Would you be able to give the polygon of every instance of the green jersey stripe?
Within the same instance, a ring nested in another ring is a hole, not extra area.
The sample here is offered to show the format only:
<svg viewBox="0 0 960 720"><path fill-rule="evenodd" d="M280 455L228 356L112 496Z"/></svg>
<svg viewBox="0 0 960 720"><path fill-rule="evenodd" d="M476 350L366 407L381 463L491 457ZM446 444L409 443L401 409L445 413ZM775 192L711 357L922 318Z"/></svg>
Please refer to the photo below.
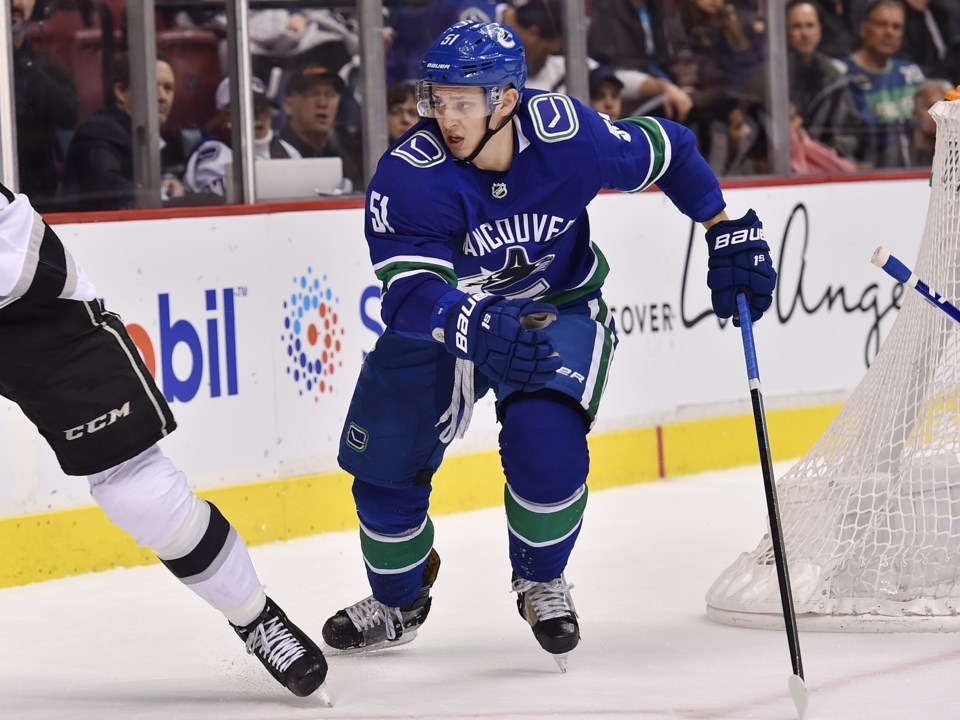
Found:
<svg viewBox="0 0 960 720"><path fill-rule="evenodd" d="M386 287L396 275L403 273L409 273L413 271L427 271L438 275L453 286L457 286L457 276L453 268L439 263L432 263L429 258L417 258L419 259L401 260L397 259L393 261L374 268L376 276Z"/></svg>
<svg viewBox="0 0 960 720"><path fill-rule="evenodd" d="M541 301L558 306L566 305L578 299L596 293L602 286L609 272L609 264L597 245L591 243L591 249L595 256L595 261L592 269L583 282L574 288L546 295Z"/></svg>
<svg viewBox="0 0 960 720"><path fill-rule="evenodd" d="M651 152L651 162L649 171L643 182L631 192L641 191L658 181L669 165L672 149L668 138L660 125L655 119L648 117L631 117L623 120L630 122L640 127L650 144Z"/></svg>

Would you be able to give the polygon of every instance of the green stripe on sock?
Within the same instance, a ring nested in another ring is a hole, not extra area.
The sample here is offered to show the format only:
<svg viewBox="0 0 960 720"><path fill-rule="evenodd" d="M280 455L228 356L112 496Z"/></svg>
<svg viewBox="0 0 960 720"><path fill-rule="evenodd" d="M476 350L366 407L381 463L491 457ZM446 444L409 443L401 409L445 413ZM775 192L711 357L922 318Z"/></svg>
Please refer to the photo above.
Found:
<svg viewBox="0 0 960 720"><path fill-rule="evenodd" d="M535 511L519 503L506 484L505 489L505 506L510 529L517 535L532 544L541 545L553 544L570 534L581 520L587 500L587 490L585 486L581 495L568 505L555 509L545 505Z"/></svg>
<svg viewBox="0 0 960 720"><path fill-rule="evenodd" d="M434 528L431 520L428 516L425 524L415 535L394 539L371 535L361 526L360 535L362 553L366 562L374 572L392 573L413 567L424 559L429 553L434 541Z"/></svg>

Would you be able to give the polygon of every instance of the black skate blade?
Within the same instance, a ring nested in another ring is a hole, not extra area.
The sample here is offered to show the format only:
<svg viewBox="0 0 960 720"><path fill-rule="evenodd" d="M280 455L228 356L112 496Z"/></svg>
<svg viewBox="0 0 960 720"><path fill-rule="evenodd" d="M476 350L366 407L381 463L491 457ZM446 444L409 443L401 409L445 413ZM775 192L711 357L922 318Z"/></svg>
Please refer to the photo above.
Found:
<svg viewBox="0 0 960 720"><path fill-rule="evenodd" d="M395 640L386 640L359 648L355 648L339 649L333 647L322 641L322 651L324 655L335 656L347 656L365 654L393 649L407 644L413 641L417 635L417 629L405 630L401 637Z"/></svg>

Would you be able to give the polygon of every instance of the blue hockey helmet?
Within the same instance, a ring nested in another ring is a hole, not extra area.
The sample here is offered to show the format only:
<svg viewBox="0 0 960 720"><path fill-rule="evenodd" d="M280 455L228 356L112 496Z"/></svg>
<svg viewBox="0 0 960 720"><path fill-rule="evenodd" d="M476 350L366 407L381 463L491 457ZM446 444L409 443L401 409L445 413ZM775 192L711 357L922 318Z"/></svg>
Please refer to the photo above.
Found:
<svg viewBox="0 0 960 720"><path fill-rule="evenodd" d="M479 87L485 90L487 115L501 103L503 91L512 85L522 96L527 76L524 47L510 27L496 23L462 21L449 26L424 56L421 66L421 79L417 86L417 103L420 116L435 117L431 88L435 85L446 85Z"/></svg>

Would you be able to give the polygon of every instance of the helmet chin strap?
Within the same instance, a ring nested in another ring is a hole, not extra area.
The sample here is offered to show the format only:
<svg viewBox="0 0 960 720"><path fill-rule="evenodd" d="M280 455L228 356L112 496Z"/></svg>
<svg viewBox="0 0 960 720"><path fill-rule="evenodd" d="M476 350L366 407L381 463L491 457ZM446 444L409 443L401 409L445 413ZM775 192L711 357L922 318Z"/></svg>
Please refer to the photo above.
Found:
<svg viewBox="0 0 960 720"><path fill-rule="evenodd" d="M509 114L499 126L493 129L489 128L489 118L484 135L479 142L477 147L468 157L461 160L457 159L456 162L465 164L472 163L492 137L510 123L516 113L519 106L519 102L517 102Z"/></svg>

